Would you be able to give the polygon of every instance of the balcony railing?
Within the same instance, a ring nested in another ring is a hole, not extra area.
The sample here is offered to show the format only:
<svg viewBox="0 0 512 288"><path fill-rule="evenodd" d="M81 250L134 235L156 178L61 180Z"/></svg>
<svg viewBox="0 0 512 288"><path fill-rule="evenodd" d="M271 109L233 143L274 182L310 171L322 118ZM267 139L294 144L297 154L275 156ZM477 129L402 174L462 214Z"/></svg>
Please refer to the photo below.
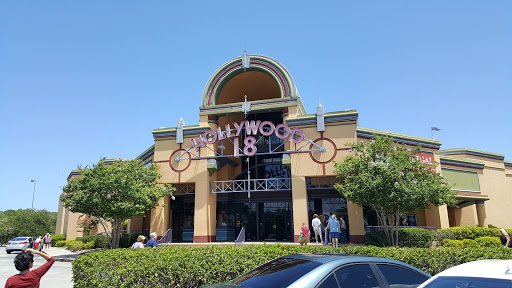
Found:
<svg viewBox="0 0 512 288"><path fill-rule="evenodd" d="M223 193L246 192L279 191L287 190L291 190L291 182L290 178L269 178L265 179L238 180L216 181L211 182L211 189L212 193Z"/></svg>

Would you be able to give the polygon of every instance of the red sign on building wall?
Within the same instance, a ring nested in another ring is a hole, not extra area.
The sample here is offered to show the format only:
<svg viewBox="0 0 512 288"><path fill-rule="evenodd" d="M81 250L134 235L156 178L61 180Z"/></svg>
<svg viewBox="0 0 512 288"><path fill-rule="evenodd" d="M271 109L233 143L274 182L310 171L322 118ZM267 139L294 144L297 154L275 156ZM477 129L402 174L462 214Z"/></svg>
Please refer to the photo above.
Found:
<svg viewBox="0 0 512 288"><path fill-rule="evenodd" d="M431 153L416 153L415 155L417 159L421 161L421 162L425 164L432 165L434 162L434 155Z"/></svg>

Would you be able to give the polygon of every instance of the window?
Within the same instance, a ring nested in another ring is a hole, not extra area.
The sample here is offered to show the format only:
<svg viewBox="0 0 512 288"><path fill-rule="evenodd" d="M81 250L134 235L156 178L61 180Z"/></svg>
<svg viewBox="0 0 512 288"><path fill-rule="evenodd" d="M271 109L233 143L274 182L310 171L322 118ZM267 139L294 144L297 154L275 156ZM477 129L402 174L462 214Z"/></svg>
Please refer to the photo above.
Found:
<svg viewBox="0 0 512 288"><path fill-rule="evenodd" d="M479 182L478 173L469 171L456 170L450 169L442 169L442 175L445 180L452 186L452 189L461 191L480 192L480 187Z"/></svg>
<svg viewBox="0 0 512 288"><path fill-rule="evenodd" d="M331 275L321 283L317 288L335 288L339 287L338 283L334 275L333 274L329 274Z"/></svg>
<svg viewBox="0 0 512 288"><path fill-rule="evenodd" d="M335 271L336 278L337 278L342 288L352 288L356 287L361 288L367 288L380 287L374 273L369 264L355 264L353 265L345 266Z"/></svg>
<svg viewBox="0 0 512 288"><path fill-rule="evenodd" d="M394 265L382 264L377 264L377 266L381 272L391 288L402 288L417 287L429 278L417 272L407 268Z"/></svg>
<svg viewBox="0 0 512 288"><path fill-rule="evenodd" d="M317 267L321 265L321 263L302 259L284 258L279 258L269 262L239 277L234 279L231 283L240 285L242 287L260 288L275 287L286 287L301 277Z"/></svg>

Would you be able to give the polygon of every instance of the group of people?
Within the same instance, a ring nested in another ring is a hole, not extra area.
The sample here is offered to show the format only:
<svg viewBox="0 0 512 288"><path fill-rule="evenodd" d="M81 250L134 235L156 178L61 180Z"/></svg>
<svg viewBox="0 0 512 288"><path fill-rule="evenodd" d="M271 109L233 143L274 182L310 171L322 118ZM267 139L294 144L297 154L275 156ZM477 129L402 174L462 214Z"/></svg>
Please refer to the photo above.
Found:
<svg viewBox="0 0 512 288"><path fill-rule="evenodd" d="M154 248L158 246L157 238L157 234L155 232L151 232L153 233L150 233L149 238L150 238L144 246L144 242L146 238L146 237L142 235L140 235L137 237L137 241L132 244L131 248L137 249L142 248L149 247Z"/></svg>
<svg viewBox="0 0 512 288"><path fill-rule="evenodd" d="M43 236L39 236L35 239L33 247L35 250L39 250L40 251L44 249L47 249L51 247L52 239L52 238L50 233L46 233L44 237Z"/></svg>
<svg viewBox="0 0 512 288"><path fill-rule="evenodd" d="M338 247L339 239L341 235L341 242L344 243L346 242L346 224L342 216L338 219L334 211L322 224L322 222L317 214L313 214L313 219L311 225L313 229L315 236L315 240L318 245L319 241L325 245L328 245L330 239L333 247ZM299 236L299 241L301 245L308 245L311 235L310 230L306 223L302 223Z"/></svg>

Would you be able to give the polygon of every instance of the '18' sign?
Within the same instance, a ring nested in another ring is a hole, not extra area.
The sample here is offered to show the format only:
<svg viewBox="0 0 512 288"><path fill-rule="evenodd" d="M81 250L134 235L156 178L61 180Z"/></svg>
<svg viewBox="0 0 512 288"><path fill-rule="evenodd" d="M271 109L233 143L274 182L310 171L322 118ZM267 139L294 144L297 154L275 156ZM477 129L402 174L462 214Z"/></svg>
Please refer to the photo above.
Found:
<svg viewBox="0 0 512 288"><path fill-rule="evenodd" d="M245 135L243 151L244 155L249 156L253 156L257 151L255 136L259 134L267 137L273 134L278 138L295 143L301 143L304 139L304 133L299 129L290 127L284 123L276 125L269 121L252 120L238 123L232 123L233 127L232 129L230 124L226 124L224 130L220 127L218 127L217 131L209 130L198 137L192 139L193 146L199 153L199 149L206 146L206 144L213 144L219 140L223 140L229 138L233 138L234 148L234 156L239 156L239 150L240 150L238 138L244 129L245 127Z"/></svg>

